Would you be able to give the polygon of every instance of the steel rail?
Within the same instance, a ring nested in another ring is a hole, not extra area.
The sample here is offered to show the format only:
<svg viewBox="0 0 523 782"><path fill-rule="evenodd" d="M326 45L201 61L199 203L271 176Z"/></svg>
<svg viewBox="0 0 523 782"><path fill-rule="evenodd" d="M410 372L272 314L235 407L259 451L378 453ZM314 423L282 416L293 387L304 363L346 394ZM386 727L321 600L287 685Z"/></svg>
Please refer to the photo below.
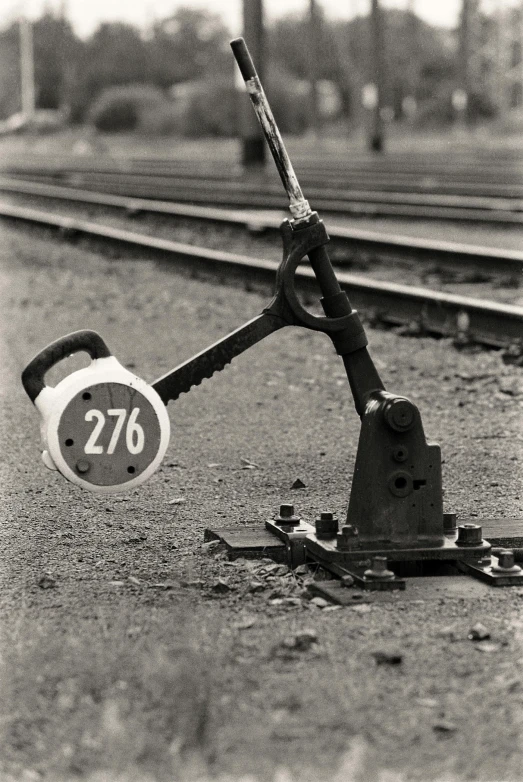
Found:
<svg viewBox="0 0 523 782"><path fill-rule="evenodd" d="M210 179L206 176L196 177L174 176L170 174L148 173L117 170L110 171L86 169L84 170L67 170L62 178L71 179L77 184L84 178L86 182L95 181L110 184L119 184L126 180L139 186L152 184L155 188L167 188L172 191L185 190L192 196L201 192L207 196L210 193L216 197L227 199L230 195L235 198L238 194L242 197L280 195L281 188L277 184L267 180L254 182L222 179L213 181L210 188ZM460 210L481 210L498 212L523 212L523 198L506 198L463 195L404 192L360 190L323 186L309 189L311 199L319 199L351 203L356 202L395 206L411 206L425 208L450 208ZM56 176L56 172L51 171L38 174L42 176Z"/></svg>
<svg viewBox="0 0 523 782"><path fill-rule="evenodd" d="M305 169L298 165L301 180L308 186L319 187L327 181L331 187L379 192L407 193L458 196L481 196L485 198L499 198L511 200L523 198L523 177L515 184L504 184L473 181L453 181L447 176L427 174L413 177L403 173L375 171L349 172ZM68 167L62 159L52 164L48 161L43 165L11 165L0 167L0 173L25 177L34 175L51 176L55 179L65 178L85 172L94 173L156 175L182 177L189 180L204 179L209 182L232 181L241 181L247 177L239 166L231 166L226 169L216 170L209 167L183 164L173 165L166 161L163 165L136 166L133 161L110 160L110 164L102 165L84 160ZM266 171L267 182L274 172Z"/></svg>
<svg viewBox="0 0 523 782"><path fill-rule="evenodd" d="M341 287L349 292L355 305L378 321L391 324L415 324L423 332L460 338L499 348L523 344L523 307L508 305L437 292L419 287L412 287L373 280L357 275L343 273L338 276ZM255 259L243 255L207 249L148 236L95 223L0 203L0 217L55 229L67 238L82 234L92 240L102 240L133 250L188 264L188 268L194 270L195 264L211 269L215 276L236 274L244 285L247 275L255 280L273 281L278 264L270 261ZM301 289L316 290L314 273L309 267L300 267L296 273L296 281Z"/></svg>
<svg viewBox="0 0 523 782"><path fill-rule="evenodd" d="M450 268L458 272L476 272L490 276L503 277L508 276L516 282L520 280L523 272L523 252L486 248L452 242L438 241L379 233L332 225L329 230L332 245L338 254L349 252L351 256L358 255L429 264L435 267ZM256 232L279 232L281 220L277 215L271 216L224 209L126 197L39 183L29 183L0 178L0 191L123 210L128 214L149 213L237 226Z"/></svg>
<svg viewBox="0 0 523 782"><path fill-rule="evenodd" d="M121 175L105 176L77 172L61 179L63 184L133 197L144 198L165 199L187 203L218 204L222 206L237 207L284 209L287 203L275 187L262 189L261 185L251 185L246 188L232 187L218 189L207 181L203 186L183 180L174 181L165 176L161 182L151 177L143 176L139 182L137 176L126 182ZM336 200L325 196L321 189L310 193L316 207L324 213L337 214L354 217L387 217L411 219L460 221L470 223L504 225L523 225L523 211L510 211L500 208L489 208L485 203L482 208L451 206L423 203L384 203L372 199L372 194L368 194L369 201ZM32 175L33 180L52 183L57 180L53 175ZM379 193L379 197L398 195ZM24 182L24 176L16 175ZM410 202L416 194L411 194ZM517 205L523 207L523 201Z"/></svg>
<svg viewBox="0 0 523 782"><path fill-rule="evenodd" d="M443 178L439 175L411 176L394 172L351 172L316 170L308 170L298 167L300 178L309 187L322 187L326 181L331 188L343 189L348 192L355 191L366 191L372 193L385 193L461 197L489 199L502 199L509 203L523 199L523 183L505 184L471 181L452 181L447 177ZM66 179L85 173L90 174L172 177L196 181L201 180L208 182L241 182L249 179L239 167L232 166L227 169L217 170L196 166L164 164L160 166L137 167L130 161L111 161L105 164L83 161L73 165L66 165L63 160L52 164L48 161L37 166L19 165L0 166L0 173L10 176L50 176L54 179ZM264 172L267 183L271 179L273 172Z"/></svg>

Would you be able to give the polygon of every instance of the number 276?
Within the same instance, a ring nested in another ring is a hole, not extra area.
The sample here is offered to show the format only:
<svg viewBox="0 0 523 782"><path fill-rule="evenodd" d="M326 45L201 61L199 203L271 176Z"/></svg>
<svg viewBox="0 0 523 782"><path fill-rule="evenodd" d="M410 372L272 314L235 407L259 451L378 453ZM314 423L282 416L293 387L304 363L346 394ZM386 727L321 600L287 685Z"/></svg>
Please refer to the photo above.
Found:
<svg viewBox="0 0 523 782"><path fill-rule="evenodd" d="M131 412L126 426L125 435L126 447L131 454L137 454L141 453L144 447L144 432L142 426L136 422L140 409L136 407ZM106 420L104 413L96 409L91 409L85 415L85 421L91 421L96 420L95 426L84 448L85 454L102 454L104 450L103 446L96 443L104 427ZM110 455L114 453L124 425L127 412L125 409L107 409L107 415L115 418L116 420L112 434L106 452Z"/></svg>

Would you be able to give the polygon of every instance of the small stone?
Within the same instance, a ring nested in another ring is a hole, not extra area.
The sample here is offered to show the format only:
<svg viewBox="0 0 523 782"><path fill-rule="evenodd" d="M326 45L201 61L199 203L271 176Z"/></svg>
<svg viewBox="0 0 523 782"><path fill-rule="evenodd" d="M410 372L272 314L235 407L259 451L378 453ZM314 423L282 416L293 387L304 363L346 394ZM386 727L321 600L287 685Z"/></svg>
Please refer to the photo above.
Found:
<svg viewBox="0 0 523 782"><path fill-rule="evenodd" d="M476 650L485 653L494 653L499 651L501 647L500 644L493 642L486 641L484 642L477 643Z"/></svg>
<svg viewBox="0 0 523 782"><path fill-rule="evenodd" d="M318 596L311 599L310 603L318 607L319 608L324 608L328 606L329 602L325 599L321 597Z"/></svg>
<svg viewBox="0 0 523 782"><path fill-rule="evenodd" d="M398 665L402 663L403 659L403 655L400 651L394 650L378 650L371 653L378 665Z"/></svg>
<svg viewBox="0 0 523 782"><path fill-rule="evenodd" d="M179 505L185 503L185 498L183 497L177 497L179 498L175 498L169 501L168 502L169 505Z"/></svg>
<svg viewBox="0 0 523 782"><path fill-rule="evenodd" d="M255 617L246 617L240 621L233 624L233 628L237 630L242 631L251 628L257 621Z"/></svg>
<svg viewBox="0 0 523 782"><path fill-rule="evenodd" d="M294 571L293 571L295 575L308 575L310 571L309 572L309 568L307 565L303 564L294 569Z"/></svg>
<svg viewBox="0 0 523 782"><path fill-rule="evenodd" d="M472 627L467 636L469 640L477 641L481 641L485 640L490 639L491 636L488 630L482 623L478 622Z"/></svg>
<svg viewBox="0 0 523 782"><path fill-rule="evenodd" d="M126 582L119 580L113 580L108 583L112 586L124 586L124 583Z"/></svg>
<svg viewBox="0 0 523 782"><path fill-rule="evenodd" d="M141 585L141 580L134 576L129 576L128 579L129 582L134 585L137 586Z"/></svg>
<svg viewBox="0 0 523 782"><path fill-rule="evenodd" d="M217 549L220 545L220 541L218 540L210 540L212 541L202 543L202 547L203 551L207 553L211 553Z"/></svg>
<svg viewBox="0 0 523 782"><path fill-rule="evenodd" d="M303 489L306 488L306 485L301 479L297 478L293 483L290 488L293 490Z"/></svg>
<svg viewBox="0 0 523 782"><path fill-rule="evenodd" d="M433 730L440 733L449 733L457 731L457 725L447 720L440 720L432 726Z"/></svg>
<svg viewBox="0 0 523 782"><path fill-rule="evenodd" d="M368 613L372 610L370 605L366 604L357 604L351 607L352 610L357 612L360 613Z"/></svg>
<svg viewBox="0 0 523 782"><path fill-rule="evenodd" d="M300 651L304 651L310 648L313 643L318 643L318 638L317 634L314 630L310 629L305 629L301 631L296 633L294 637L294 648Z"/></svg>
<svg viewBox="0 0 523 782"><path fill-rule="evenodd" d="M41 576L37 583L41 589L51 589L56 587L57 583L56 579L49 574L45 574Z"/></svg>
<svg viewBox="0 0 523 782"><path fill-rule="evenodd" d="M226 581L222 579L218 579L212 586L212 590L216 593L223 594L227 593L233 590L233 587Z"/></svg>
<svg viewBox="0 0 523 782"><path fill-rule="evenodd" d="M271 599L268 601L269 605L276 606L282 605L284 601L283 598L273 598L275 599Z"/></svg>
<svg viewBox="0 0 523 782"><path fill-rule="evenodd" d="M251 593L255 593L263 591L266 587L266 585L261 582L257 581L251 581L248 588L248 592Z"/></svg>

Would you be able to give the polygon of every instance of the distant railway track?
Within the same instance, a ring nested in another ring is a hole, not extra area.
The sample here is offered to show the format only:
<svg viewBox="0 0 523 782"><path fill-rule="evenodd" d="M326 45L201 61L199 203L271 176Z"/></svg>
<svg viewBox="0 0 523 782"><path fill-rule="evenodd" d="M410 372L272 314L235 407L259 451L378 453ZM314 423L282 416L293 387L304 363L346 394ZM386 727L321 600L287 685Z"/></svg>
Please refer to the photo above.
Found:
<svg viewBox="0 0 523 782"><path fill-rule="evenodd" d="M18 165L12 162L3 169L8 176L51 184L58 181L64 185L141 198L158 198L186 203L208 204L246 208L285 208L286 202L279 184L269 177L260 176L255 181L224 174L215 175L212 169L199 173L197 169L168 168L160 171L157 163L146 168L127 161L101 163L97 160L69 164L65 161L51 166L51 161ZM309 199L324 213L352 216L454 221L482 224L523 225L523 195L520 187L497 195L487 189L484 195L476 184L465 193L455 186L453 192L440 192L443 186L429 183L426 187L422 185L395 184L394 177L385 184L365 179L341 181L327 174L319 174L312 180L298 170Z"/></svg>
<svg viewBox="0 0 523 782"><path fill-rule="evenodd" d="M522 347L523 323L523 308L437 292L418 287L411 287L383 282L352 274L342 273L338 275L341 286L349 293L353 304L375 320L387 324L416 326L422 332L458 338L500 348L508 348L515 345ZM256 259L242 255L207 249L142 235L137 233L50 213L7 204L0 204L0 217L56 230L65 237L84 236L90 240L123 247L128 251L133 250L139 253L184 265L193 273L197 269L212 271L213 277L225 281L232 277L244 284L248 281L273 282L278 263ZM313 271L306 267L300 267L296 273L297 285L306 291L315 289Z"/></svg>
<svg viewBox="0 0 523 782"><path fill-rule="evenodd" d="M478 247L452 242L435 241L401 236L380 234L350 228L337 227L329 229L334 258L349 259L360 256L411 262L417 265L428 264L434 269L443 268L462 273L476 273L481 276L494 277L509 277L517 283L521 278L523 271L523 252ZM0 178L0 191L21 195L68 202L83 206L94 205L108 209L122 210L127 214L135 215L141 213L217 223L258 232L279 232L280 219L276 216L260 215L238 211L113 195L51 185Z"/></svg>

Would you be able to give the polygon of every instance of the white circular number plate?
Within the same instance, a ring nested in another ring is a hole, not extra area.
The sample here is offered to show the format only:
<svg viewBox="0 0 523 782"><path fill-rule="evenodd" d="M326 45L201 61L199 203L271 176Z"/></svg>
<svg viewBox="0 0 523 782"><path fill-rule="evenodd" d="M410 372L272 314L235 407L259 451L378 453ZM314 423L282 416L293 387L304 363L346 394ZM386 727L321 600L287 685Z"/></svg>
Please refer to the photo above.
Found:
<svg viewBox="0 0 523 782"><path fill-rule="evenodd" d="M135 480L148 469L157 456L161 445L162 433L158 416L151 402L137 389L121 383L103 382L80 390L69 402L60 416L57 432L58 445L62 458L73 473L82 481L100 487L118 486Z"/></svg>

